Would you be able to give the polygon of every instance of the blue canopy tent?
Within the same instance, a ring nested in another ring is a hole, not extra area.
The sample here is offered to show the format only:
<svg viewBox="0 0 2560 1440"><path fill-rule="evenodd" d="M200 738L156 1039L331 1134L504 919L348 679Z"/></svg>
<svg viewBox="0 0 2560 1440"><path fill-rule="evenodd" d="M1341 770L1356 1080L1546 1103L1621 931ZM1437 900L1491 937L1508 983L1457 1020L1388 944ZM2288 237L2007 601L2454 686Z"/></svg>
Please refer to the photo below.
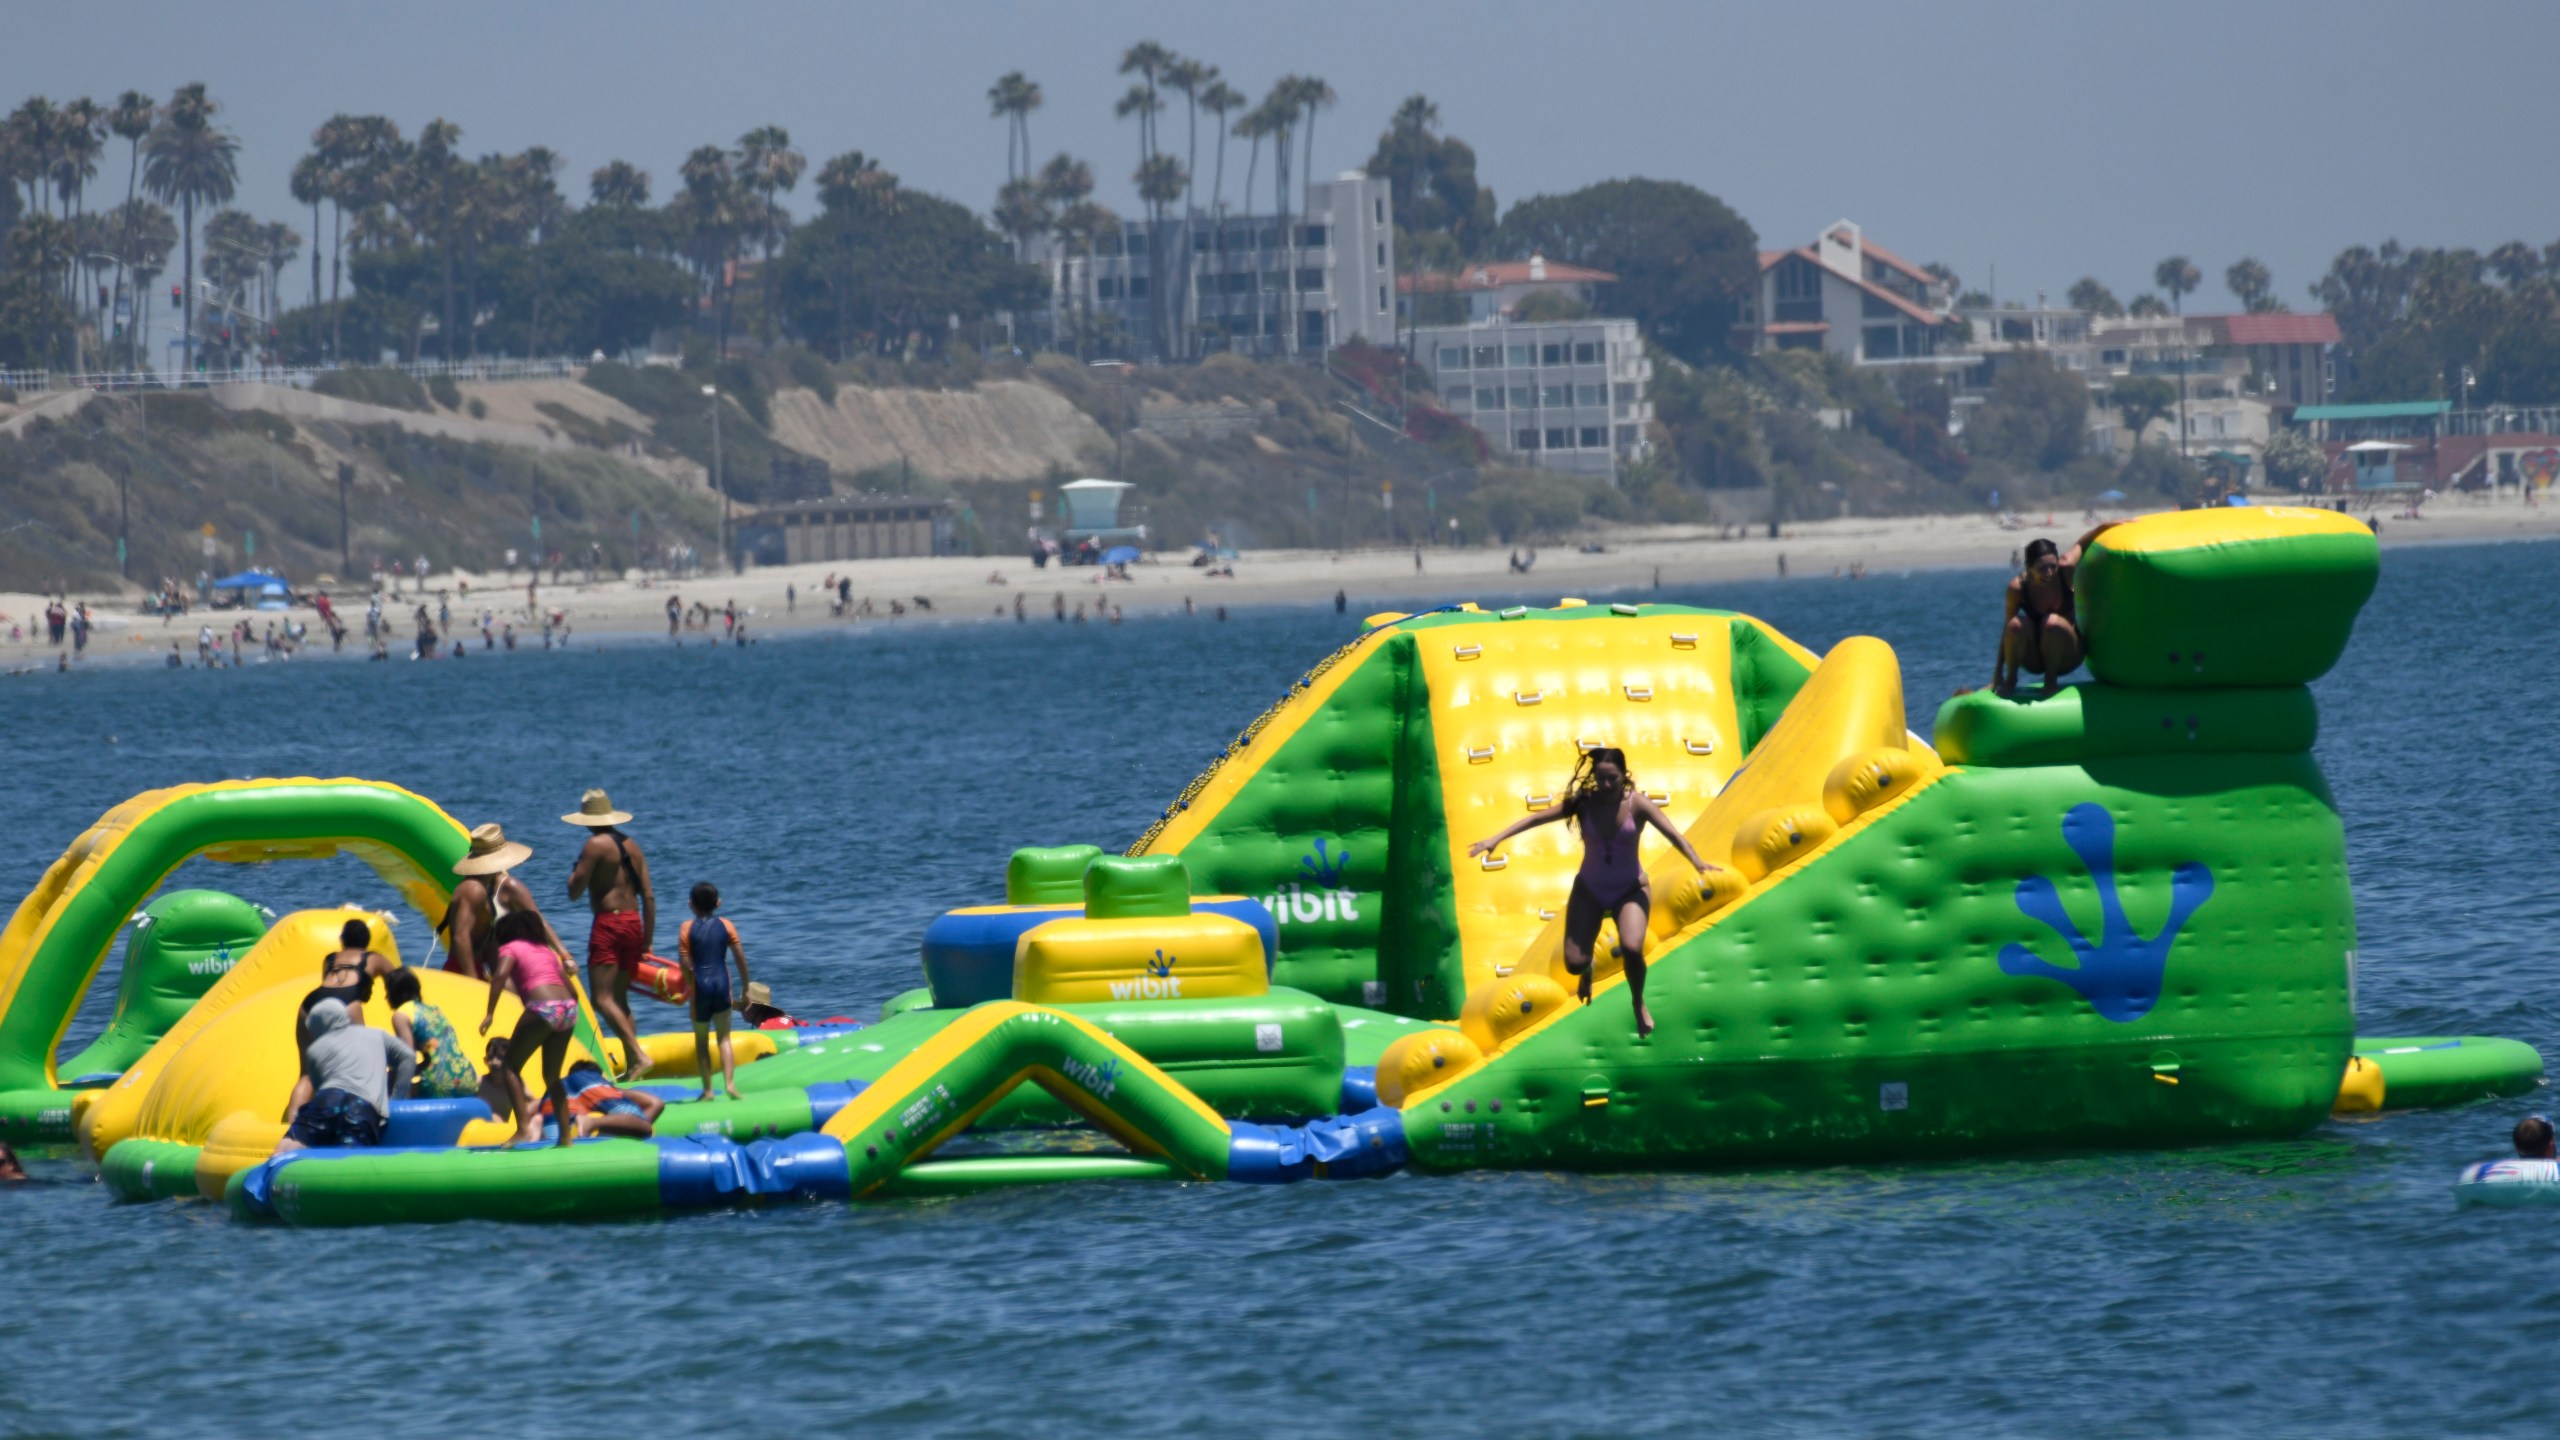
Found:
<svg viewBox="0 0 2560 1440"><path fill-rule="evenodd" d="M1101 563L1107 566L1121 566L1137 561L1141 556L1141 551L1135 546L1122 545L1114 547L1104 552L1101 557Z"/></svg>
<svg viewBox="0 0 2560 1440"><path fill-rule="evenodd" d="M284 577L273 573L250 570L212 581L209 588L215 591L234 591L243 593L242 606L252 605L261 610L280 610L289 608L291 588Z"/></svg>

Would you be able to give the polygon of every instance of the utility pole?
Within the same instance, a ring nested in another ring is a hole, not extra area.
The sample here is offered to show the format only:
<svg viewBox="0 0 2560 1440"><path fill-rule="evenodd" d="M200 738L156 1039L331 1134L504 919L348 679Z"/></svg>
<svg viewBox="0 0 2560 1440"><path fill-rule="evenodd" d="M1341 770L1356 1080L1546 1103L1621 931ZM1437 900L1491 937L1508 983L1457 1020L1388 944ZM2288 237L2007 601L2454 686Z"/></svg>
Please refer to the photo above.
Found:
<svg viewBox="0 0 2560 1440"><path fill-rule="evenodd" d="M729 563L732 574L736 573L735 559L730 553L729 537L730 523L729 500L724 484L719 394L715 385L706 384L702 388L703 394L710 399L714 445L712 480L721 502L719 543L724 562Z"/></svg>
<svg viewBox="0 0 2560 1440"><path fill-rule="evenodd" d="M128 494L131 464L129 460L119 466L117 480L119 503L119 529L117 545L120 578L129 579L128 541L129 529L129 515Z"/></svg>
<svg viewBox="0 0 2560 1440"><path fill-rule="evenodd" d="M338 492L341 526L341 575L351 582L352 571L349 513L349 492L354 472L351 463L341 462L337 468Z"/></svg>

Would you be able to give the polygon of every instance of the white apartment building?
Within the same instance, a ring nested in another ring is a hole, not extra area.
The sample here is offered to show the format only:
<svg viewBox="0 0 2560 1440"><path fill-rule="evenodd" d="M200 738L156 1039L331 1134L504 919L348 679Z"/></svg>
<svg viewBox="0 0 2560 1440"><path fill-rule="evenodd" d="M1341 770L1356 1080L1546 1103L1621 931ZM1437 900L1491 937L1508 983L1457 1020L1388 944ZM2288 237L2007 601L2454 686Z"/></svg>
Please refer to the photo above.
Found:
<svg viewBox="0 0 2560 1440"><path fill-rule="evenodd" d="M1089 256L1070 252L1055 236L1036 237L1018 248L1018 256L1050 272L1054 299L1046 315L1015 315L1017 341L1056 345L1086 313L1114 322L1113 352L1141 359L1185 360L1224 350L1253 355L1314 354L1357 338L1386 348L1397 344L1394 241L1390 180L1348 170L1334 180L1308 183L1304 209L1295 215L1170 216L1163 221L1127 220Z"/></svg>
<svg viewBox="0 0 2560 1440"><path fill-rule="evenodd" d="M1652 372L1635 320L1618 318L1529 323L1496 321L1479 325L1418 327L1411 332L1414 359L1430 374L1445 409L1474 425L1503 463L1612 479L1649 451L1645 433L1653 411L1646 392Z"/></svg>
<svg viewBox="0 0 2560 1440"><path fill-rule="evenodd" d="M1859 365L1910 364L1951 367L1964 361L1939 354L1942 343L1962 335L1949 312L1950 288L1928 272L1866 238L1858 225L1844 219L1828 229L1812 245L1760 253L1758 293L1744 303L1735 330L1737 348L1756 354L1788 349L1820 350Z"/></svg>

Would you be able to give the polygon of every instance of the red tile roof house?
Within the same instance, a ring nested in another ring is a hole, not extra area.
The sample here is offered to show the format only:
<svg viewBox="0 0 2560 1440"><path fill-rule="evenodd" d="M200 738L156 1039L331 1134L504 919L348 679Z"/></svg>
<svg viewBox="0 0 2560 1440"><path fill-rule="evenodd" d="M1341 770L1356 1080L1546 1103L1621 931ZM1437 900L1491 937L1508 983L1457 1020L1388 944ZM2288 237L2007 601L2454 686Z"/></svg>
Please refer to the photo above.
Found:
<svg viewBox="0 0 2560 1440"><path fill-rule="evenodd" d="M1597 303L1597 287L1619 278L1611 272L1554 262L1535 255L1525 262L1492 262L1469 265L1454 274L1432 272L1398 279L1399 314L1411 315L1411 297L1417 294L1456 294L1466 305L1465 323L1482 323L1513 314L1519 302L1533 293L1559 293L1588 305Z"/></svg>
<svg viewBox="0 0 2560 1440"><path fill-rule="evenodd" d="M1755 354L1784 349L1823 350L1858 364L1915 363L1937 365L1962 363L1957 357L1939 355L1940 344L1963 333L1962 323L1947 313L1952 298L1947 285L1893 252L1866 239L1858 226L1846 220L1836 223L1812 245L1760 253L1758 294L1745 302L1735 330L1736 348Z"/></svg>

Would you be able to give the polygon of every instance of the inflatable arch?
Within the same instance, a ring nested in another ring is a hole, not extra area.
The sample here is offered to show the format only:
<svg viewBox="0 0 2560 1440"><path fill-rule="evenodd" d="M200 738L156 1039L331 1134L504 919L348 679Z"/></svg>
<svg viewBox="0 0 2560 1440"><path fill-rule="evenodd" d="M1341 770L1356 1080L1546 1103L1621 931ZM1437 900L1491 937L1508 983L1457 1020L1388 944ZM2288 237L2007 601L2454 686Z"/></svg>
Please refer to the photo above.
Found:
<svg viewBox="0 0 2560 1440"><path fill-rule="evenodd" d="M224 781L147 791L110 810L70 844L0 930L0 1134L31 1136L65 1127L37 1124L29 1117L68 1109L44 1098L61 1094L54 1053L125 920L178 866L199 856L233 864L352 855L366 862L416 910L433 921L441 918L451 896L451 865L468 851L466 830L432 802L394 785L364 780L295 778Z"/></svg>

